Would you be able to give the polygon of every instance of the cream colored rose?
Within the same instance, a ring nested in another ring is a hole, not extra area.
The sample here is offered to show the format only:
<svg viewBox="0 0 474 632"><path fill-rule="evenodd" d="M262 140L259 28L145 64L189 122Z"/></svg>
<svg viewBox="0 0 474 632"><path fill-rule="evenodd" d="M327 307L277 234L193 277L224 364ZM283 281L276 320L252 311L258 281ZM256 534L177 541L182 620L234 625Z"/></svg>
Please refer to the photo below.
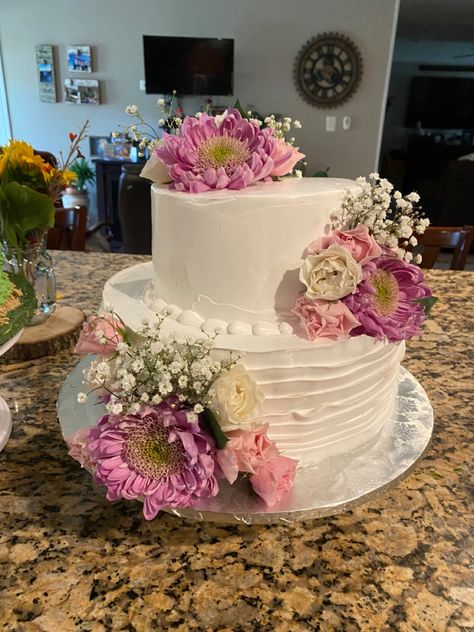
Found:
<svg viewBox="0 0 474 632"><path fill-rule="evenodd" d="M264 398L262 391L241 365L235 365L225 374L216 380L213 386L215 393L214 405L219 417L221 428L225 431L235 430L241 428L249 429L262 422L258 419L261 409L261 404Z"/></svg>
<svg viewBox="0 0 474 632"><path fill-rule="evenodd" d="M362 268L355 260L349 250L339 245L330 245L327 249L317 254L308 255L301 267L299 278L307 287L306 296L311 299L337 300L353 293L362 279Z"/></svg>

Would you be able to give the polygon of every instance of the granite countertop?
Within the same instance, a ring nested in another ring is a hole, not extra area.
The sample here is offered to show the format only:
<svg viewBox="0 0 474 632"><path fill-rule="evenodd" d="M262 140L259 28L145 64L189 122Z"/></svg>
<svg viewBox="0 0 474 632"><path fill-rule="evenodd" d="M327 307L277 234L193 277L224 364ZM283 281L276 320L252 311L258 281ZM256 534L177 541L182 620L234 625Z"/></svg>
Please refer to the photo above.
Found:
<svg viewBox="0 0 474 632"><path fill-rule="evenodd" d="M474 629L474 592L472 566L472 519L469 490L472 481L473 357L474 310L471 302L474 274L465 272L429 271L427 280L442 299L434 309L423 339L410 341L404 365L419 379L431 399L435 413L434 439L425 457L401 484L365 505L338 516L284 526L234 526L194 522L163 514L150 523L143 520L139 503L107 503L102 489L93 487L90 476L68 456L56 418L56 398L62 382L79 359L67 351L33 361L0 365L0 391L13 414L13 435L0 457L0 629L24 632L199 630L292 632L318 630L468 631ZM88 253L54 253L61 301L90 312L98 307L103 283L115 272L147 257Z"/></svg>

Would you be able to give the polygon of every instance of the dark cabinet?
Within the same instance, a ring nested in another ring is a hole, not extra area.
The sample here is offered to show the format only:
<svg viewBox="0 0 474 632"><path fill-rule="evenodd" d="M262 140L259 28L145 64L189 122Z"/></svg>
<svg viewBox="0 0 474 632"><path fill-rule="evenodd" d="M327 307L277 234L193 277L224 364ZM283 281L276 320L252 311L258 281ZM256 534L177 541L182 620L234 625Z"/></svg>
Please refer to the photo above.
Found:
<svg viewBox="0 0 474 632"><path fill-rule="evenodd" d="M115 241L122 241L122 232L119 214L119 186L122 166L126 164L136 164L129 161L119 160L109 160L98 159L94 160L96 171L97 204L98 216L99 221L104 221L110 224Z"/></svg>

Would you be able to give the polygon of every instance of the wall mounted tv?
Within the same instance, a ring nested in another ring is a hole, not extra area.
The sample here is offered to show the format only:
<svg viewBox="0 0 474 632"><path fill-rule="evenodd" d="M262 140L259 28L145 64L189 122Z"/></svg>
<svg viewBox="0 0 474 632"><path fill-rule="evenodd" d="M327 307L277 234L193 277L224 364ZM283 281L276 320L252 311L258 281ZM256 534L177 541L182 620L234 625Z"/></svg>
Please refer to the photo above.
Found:
<svg viewBox="0 0 474 632"><path fill-rule="evenodd" d="M162 36L151 36L143 35L146 91L147 94L171 94L174 89L179 96L190 95L233 95L233 73L234 39L201 38Z"/></svg>
<svg viewBox="0 0 474 632"><path fill-rule="evenodd" d="M408 127L415 127L419 120L423 128L434 129L474 129L474 79L470 78L418 76L412 78L405 124Z"/></svg>

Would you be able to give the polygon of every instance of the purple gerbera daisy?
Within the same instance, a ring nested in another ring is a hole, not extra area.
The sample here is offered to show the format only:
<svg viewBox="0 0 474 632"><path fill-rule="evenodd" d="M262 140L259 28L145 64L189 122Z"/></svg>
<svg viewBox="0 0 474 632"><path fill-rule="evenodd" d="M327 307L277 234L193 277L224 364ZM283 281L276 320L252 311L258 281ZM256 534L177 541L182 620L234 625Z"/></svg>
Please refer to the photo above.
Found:
<svg viewBox="0 0 474 632"><path fill-rule="evenodd" d="M143 513L147 520L152 520L163 507L189 507L196 498L217 495L218 485L215 477L214 440L200 428L199 423L188 423L185 410L177 410L165 405L144 408L138 413L125 415L109 423L108 416L102 417L88 448L91 457L94 463L94 476L97 483L107 486L107 500L142 498L144 503Z"/></svg>
<svg viewBox="0 0 474 632"><path fill-rule="evenodd" d="M371 261L364 268L364 279L358 286L355 293L349 295L342 300L349 309L360 322L360 327L354 328L351 332L351 336L364 334L381 339L385 338L391 342L409 339L421 333L420 327L425 317L424 307L418 300L431 297L431 291L424 283L424 275L418 267L393 256L382 256Z"/></svg>
<svg viewBox="0 0 474 632"><path fill-rule="evenodd" d="M255 182L270 177L275 165L275 161L272 156L278 142L271 128L261 130L257 123L244 119L236 109L228 109L224 115L219 117L212 117L204 113L199 118L187 116L181 127L175 135L164 134L164 143L155 150L157 155L167 167L174 182L169 186L177 190L198 193L214 189L241 189ZM286 154L279 157L278 163L287 159Z"/></svg>

